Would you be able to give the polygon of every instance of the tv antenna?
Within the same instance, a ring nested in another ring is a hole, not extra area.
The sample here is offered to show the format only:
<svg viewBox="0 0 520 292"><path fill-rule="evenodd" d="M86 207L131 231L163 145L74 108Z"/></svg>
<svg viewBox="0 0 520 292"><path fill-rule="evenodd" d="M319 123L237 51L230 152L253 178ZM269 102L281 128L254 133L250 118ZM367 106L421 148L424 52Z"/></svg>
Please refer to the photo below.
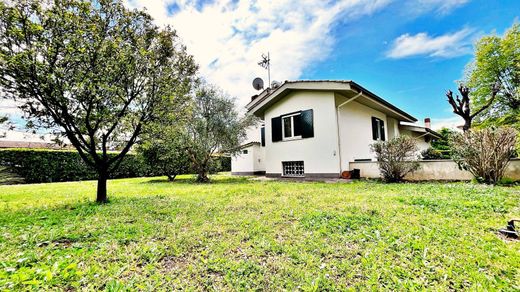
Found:
<svg viewBox="0 0 520 292"><path fill-rule="evenodd" d="M258 65L259 65L265 69L267 69L268 73L268 84L271 84L270 75L270 56L268 51L267 56L264 54L261 55L262 60L259 63L258 61Z"/></svg>

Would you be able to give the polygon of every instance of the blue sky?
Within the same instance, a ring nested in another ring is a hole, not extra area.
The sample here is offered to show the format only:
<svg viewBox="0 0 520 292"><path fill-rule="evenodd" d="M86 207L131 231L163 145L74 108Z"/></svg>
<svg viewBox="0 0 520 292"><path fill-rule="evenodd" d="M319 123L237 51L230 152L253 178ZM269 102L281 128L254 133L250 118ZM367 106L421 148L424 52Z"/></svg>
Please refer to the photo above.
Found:
<svg viewBox="0 0 520 292"><path fill-rule="evenodd" d="M201 75L222 88L237 99L237 104L242 108L256 92L250 84L255 77L267 78L267 73L257 64L262 53L270 52L272 63L271 78L278 81L302 79L347 79L355 81L421 120L425 117L431 117L434 128L460 124L460 119L452 113L444 95L445 90L457 88L454 81L462 79L465 66L472 58L474 40L486 34L496 33L500 35L518 19L520 12L520 0L343 0L335 1L313 0L225 0L215 1L179 0L125 0L126 7L147 10L159 26L170 25L177 30L183 42L199 64ZM0 113L7 113L16 121L20 121L16 104L4 100L0 105Z"/></svg>
<svg viewBox="0 0 520 292"><path fill-rule="evenodd" d="M516 21L520 13L520 0L357 0L323 1L300 0L254 1L128 0L128 7L146 8L159 24L170 24L177 30L200 65L202 74L212 82L216 83L238 99L238 105L243 106L255 92L250 81L259 76L266 79L266 74L257 64L262 53L270 51L272 61L272 78L279 81L301 79L352 79L420 119L431 116L434 127L460 124L458 117L453 115L444 96L446 89L456 89L456 81L462 78L466 64L471 61L474 41L483 35L493 33L501 34Z"/></svg>

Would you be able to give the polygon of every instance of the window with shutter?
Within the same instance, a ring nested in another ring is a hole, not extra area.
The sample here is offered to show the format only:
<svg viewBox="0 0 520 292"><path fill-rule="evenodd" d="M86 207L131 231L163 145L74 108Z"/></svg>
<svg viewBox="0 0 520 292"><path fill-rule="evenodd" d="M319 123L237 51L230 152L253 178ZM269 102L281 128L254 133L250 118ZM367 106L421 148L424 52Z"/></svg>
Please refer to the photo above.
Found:
<svg viewBox="0 0 520 292"><path fill-rule="evenodd" d="M313 110L312 109L299 112L288 114L278 117L272 119L272 132L273 142L284 140L292 140L297 139L314 137L313 122Z"/></svg>
<svg viewBox="0 0 520 292"><path fill-rule="evenodd" d="M265 128L263 125L261 128L261 146L264 147L265 147Z"/></svg>
<svg viewBox="0 0 520 292"><path fill-rule="evenodd" d="M378 118L374 117L372 117L372 134L373 140L376 140L385 141L385 134L384 121Z"/></svg>
<svg viewBox="0 0 520 292"><path fill-rule="evenodd" d="M282 121L281 117L276 117L271 119L271 125L272 141L274 142L281 141L282 139Z"/></svg>

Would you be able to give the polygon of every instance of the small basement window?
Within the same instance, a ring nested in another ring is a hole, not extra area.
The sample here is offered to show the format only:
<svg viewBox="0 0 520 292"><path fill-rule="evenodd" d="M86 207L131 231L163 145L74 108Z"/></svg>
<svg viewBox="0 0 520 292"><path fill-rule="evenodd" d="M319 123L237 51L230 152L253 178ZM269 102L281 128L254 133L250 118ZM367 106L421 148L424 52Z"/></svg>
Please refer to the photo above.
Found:
<svg viewBox="0 0 520 292"><path fill-rule="evenodd" d="M283 176L290 177L304 177L304 162L302 161L284 161L286 162L282 162L283 172Z"/></svg>

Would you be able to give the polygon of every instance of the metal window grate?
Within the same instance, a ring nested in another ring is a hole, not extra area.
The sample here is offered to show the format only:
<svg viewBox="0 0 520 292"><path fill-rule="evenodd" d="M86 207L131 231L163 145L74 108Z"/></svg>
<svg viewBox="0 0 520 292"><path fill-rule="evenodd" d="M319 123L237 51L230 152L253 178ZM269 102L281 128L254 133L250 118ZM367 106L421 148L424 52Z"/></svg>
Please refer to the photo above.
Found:
<svg viewBox="0 0 520 292"><path fill-rule="evenodd" d="M283 170L283 176L294 177L303 177L304 175L304 162L302 161L288 161L286 162L282 162Z"/></svg>

